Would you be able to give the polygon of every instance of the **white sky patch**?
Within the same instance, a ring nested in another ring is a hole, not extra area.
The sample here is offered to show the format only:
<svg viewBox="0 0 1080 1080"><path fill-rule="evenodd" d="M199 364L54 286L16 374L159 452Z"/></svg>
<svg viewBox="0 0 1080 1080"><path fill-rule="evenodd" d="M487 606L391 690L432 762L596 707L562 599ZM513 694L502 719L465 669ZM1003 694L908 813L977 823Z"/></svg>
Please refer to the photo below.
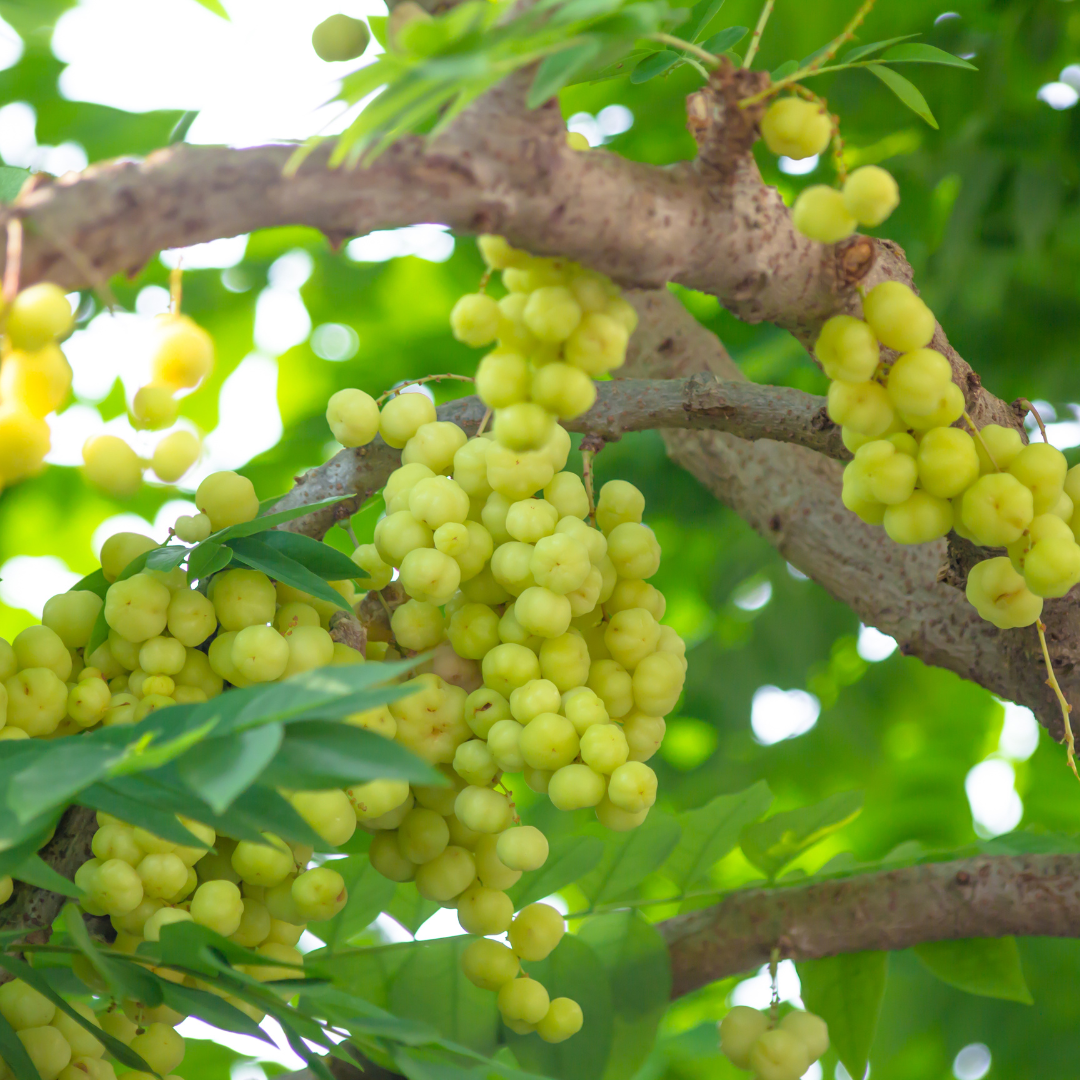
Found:
<svg viewBox="0 0 1080 1080"><path fill-rule="evenodd" d="M432 262L445 262L454 251L454 238L449 234L447 226L435 224L419 224L398 229L376 231L350 241L345 249L347 257L356 262L379 262L410 255Z"/></svg>
<svg viewBox="0 0 1080 1080"><path fill-rule="evenodd" d="M405 942L413 940L413 935L391 916L382 912L375 920L373 925L387 943Z"/></svg>
<svg viewBox="0 0 1080 1080"><path fill-rule="evenodd" d="M732 991L729 997L729 1005L734 1006L740 1005L757 1009L764 1009L769 1006L771 999L771 981L768 965L764 965L754 976L739 983ZM787 1001L798 1007L803 1007L801 996L801 983L794 964L792 960L782 960L777 966L777 977L778 991L781 1001Z"/></svg>
<svg viewBox="0 0 1080 1080"><path fill-rule="evenodd" d="M53 53L68 65L60 77L60 91L69 99L96 102L132 112L160 109L201 110L186 138L188 142L250 146L273 140L302 139L321 131L332 135L344 127L341 104L324 104L336 93L341 75L361 65L356 61L328 64L315 56L310 37L317 23L341 10L340 0L224 0L230 21L221 19L190 0L85 0L60 17L53 38ZM386 15L382 0L353 0L348 11L353 16ZM382 49L373 40L364 59L370 62Z"/></svg>
<svg viewBox="0 0 1080 1080"><path fill-rule="evenodd" d="M869 662L879 662L891 656L897 647L897 642L891 636L887 635L872 627L861 624L857 644L857 651L861 658Z"/></svg>
<svg viewBox="0 0 1080 1080"><path fill-rule="evenodd" d="M751 711L751 726L756 740L763 745L769 745L804 734L814 727L820 713L820 703L816 696L800 689L784 690L774 686L767 685L758 688L753 697Z"/></svg>
<svg viewBox="0 0 1080 1080"><path fill-rule="evenodd" d="M998 752L1004 757L1017 761L1028 760L1035 752L1039 744L1040 727L1031 710L1011 702L1002 702L1005 713L1004 721L999 741Z"/></svg>
<svg viewBox="0 0 1080 1080"><path fill-rule="evenodd" d="M1036 93L1037 99L1045 103L1055 110L1060 111L1074 107L1080 99L1080 94L1074 86L1061 81L1055 81L1043 85Z"/></svg>
<svg viewBox="0 0 1080 1080"><path fill-rule="evenodd" d="M458 922L456 910L449 908L441 908L421 925L416 932L415 940L421 941L462 935L466 933Z"/></svg>
<svg viewBox="0 0 1080 1080"><path fill-rule="evenodd" d="M5 70L15 65L22 57L24 50L24 45L20 36L6 21L0 18L0 70Z"/></svg>
<svg viewBox="0 0 1080 1080"><path fill-rule="evenodd" d="M567 122L567 130L583 135L592 147L601 145L615 136L629 130L634 124L634 113L624 105L614 104L601 109L595 116L587 112L580 112L572 115Z"/></svg>
<svg viewBox="0 0 1080 1080"><path fill-rule="evenodd" d="M778 160L778 167L781 172L790 175L806 175L813 172L818 167L820 156L815 154L805 158L795 159L785 156L780 156Z"/></svg>
<svg viewBox="0 0 1080 1080"><path fill-rule="evenodd" d="M95 530L91 539L91 546L96 558L100 559L100 551L106 540L119 533L126 532L132 532L151 536L155 539L165 539L160 531L155 531L154 526L139 515L129 512L112 516L101 523Z"/></svg>
<svg viewBox="0 0 1080 1080"><path fill-rule="evenodd" d="M189 1017L176 1026L177 1032L185 1038L210 1040L250 1057L279 1064L291 1071L298 1071L306 1067L304 1060L289 1048L287 1040L279 1024L270 1017L266 1017L259 1026L276 1042L274 1046L253 1037L216 1028L194 1017Z"/></svg>
<svg viewBox="0 0 1080 1080"><path fill-rule="evenodd" d="M0 568L0 600L10 607L26 610L39 619L46 601L55 595L67 591L83 576L75 572L62 560L54 556L35 556L19 555L7 560Z"/></svg>
<svg viewBox="0 0 1080 1080"><path fill-rule="evenodd" d="M735 589L732 601L737 608L749 612L759 610L768 604L772 596L773 588L771 581L767 580L748 581Z"/></svg>
<svg viewBox="0 0 1080 1080"><path fill-rule="evenodd" d="M957 1054L953 1064L953 1075L959 1080L981 1080L989 1072L992 1062L992 1056L988 1047L981 1043L973 1043L962 1048Z"/></svg>
<svg viewBox="0 0 1080 1080"><path fill-rule="evenodd" d="M1015 789L1015 771L1009 762L991 757L970 769L965 780L965 788L977 834L985 838L996 836L1012 831L1022 820L1024 810L1022 801Z"/></svg>
<svg viewBox="0 0 1080 1080"><path fill-rule="evenodd" d="M77 142L67 141L57 146L39 145L36 138L36 113L32 106L24 102L13 102L0 109L0 154L7 165L36 170L43 170L59 176L69 171L80 171L86 168L88 160L84 148Z"/></svg>
<svg viewBox="0 0 1080 1080"><path fill-rule="evenodd" d="M226 237L182 248L168 249L160 253L161 261L171 269L181 265L185 269L205 269L212 268L225 269L236 265L243 259L248 241L248 233L232 237Z"/></svg>

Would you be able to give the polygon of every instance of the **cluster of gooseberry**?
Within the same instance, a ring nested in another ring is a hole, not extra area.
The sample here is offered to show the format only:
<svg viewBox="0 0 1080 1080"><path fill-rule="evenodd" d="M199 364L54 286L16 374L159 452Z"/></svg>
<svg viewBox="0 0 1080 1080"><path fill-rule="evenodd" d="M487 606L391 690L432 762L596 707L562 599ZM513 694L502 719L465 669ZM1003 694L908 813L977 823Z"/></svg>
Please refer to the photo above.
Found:
<svg viewBox="0 0 1080 1080"><path fill-rule="evenodd" d="M151 382L136 391L129 410L130 423L138 430L155 431L173 426L179 413L178 391L194 389L212 370L214 359L213 343L208 333L187 316L177 313L167 313L156 317L151 362ZM131 498L141 487L144 469L149 465L160 480L170 484L180 480L197 461L201 451L201 442L197 436L187 430L178 430L158 440L149 461L143 460L127 442L118 436L100 435L89 438L83 448L84 473L91 482L115 498Z"/></svg>
<svg viewBox="0 0 1080 1080"><path fill-rule="evenodd" d="M804 1075L811 1064L819 1060L829 1048L828 1028L824 1020L812 1013L798 1010L790 1012L776 1023L769 1012L763 1012L744 1006L734 1006L719 1024L720 1049L737 1068L752 1070L759 1080L796 1080Z"/></svg>
<svg viewBox="0 0 1080 1080"><path fill-rule="evenodd" d="M792 209L792 221L796 228L808 238L825 243L834 243L851 236L859 225L873 227L883 223L899 203L899 187L889 172L877 165L865 165L844 176L841 189L822 184L808 186L798 195ZM770 151L798 161L823 153L833 138L834 120L822 103L792 96L780 98L772 103L760 122L761 135Z"/></svg>
<svg viewBox="0 0 1080 1080"><path fill-rule="evenodd" d="M608 280L559 260L531 258L496 237L482 237L480 248L491 269L501 268L510 295L499 301L478 293L457 302L450 321L457 337L478 346L500 342L479 364L476 389L495 414L494 430L469 439L457 425L439 421L428 397L401 393L383 407L357 389L332 397L327 416L336 437L346 446L363 444L378 432L403 454L385 487L386 515L353 557L379 589L395 574L408 599L391 614L395 644L405 652L435 649L432 670L416 677L416 693L384 710L383 732L441 768L451 786L410 789L404 782L376 781L352 792L363 824L378 831L369 851L373 867L394 881L414 880L422 896L456 908L463 929L478 936L462 956L465 973L475 984L499 992L499 1007L509 1027L558 1042L580 1027L581 1011L569 998L551 1001L538 980L519 977L521 963L546 957L564 932L561 916L550 905L532 904L516 916L507 890L525 871L540 868L548 854L547 841L537 829L519 826L503 774L523 772L526 784L566 812L592 806L604 826L622 831L640 825L656 797L656 776L646 762L661 744L665 717L681 694L686 666L684 644L670 627L661 626L665 597L647 581L659 568L660 548L651 530L641 523L645 499L632 484L616 480L603 485L595 510L581 477L565 469L571 438L555 421L585 412L596 396L590 377L622 364L634 313ZM509 946L487 937L509 932Z"/></svg>

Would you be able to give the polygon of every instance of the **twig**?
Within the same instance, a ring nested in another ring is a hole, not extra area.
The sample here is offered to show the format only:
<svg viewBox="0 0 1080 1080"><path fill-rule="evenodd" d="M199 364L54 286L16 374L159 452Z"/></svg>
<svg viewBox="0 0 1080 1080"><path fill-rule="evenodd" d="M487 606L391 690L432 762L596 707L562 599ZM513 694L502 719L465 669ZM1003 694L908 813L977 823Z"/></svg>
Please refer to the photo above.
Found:
<svg viewBox="0 0 1080 1080"><path fill-rule="evenodd" d="M993 456L980 431L966 410L962 414L964 419L970 427L974 438L978 441L995 470L999 472L1002 471Z"/></svg>
<svg viewBox="0 0 1080 1080"><path fill-rule="evenodd" d="M493 414L493 410L489 407L485 411L477 430L477 437L483 434L486 429L486 427Z"/></svg>
<svg viewBox="0 0 1080 1080"><path fill-rule="evenodd" d="M651 40L677 48L694 56L704 63L714 67L719 65L719 58L701 47L672 35L661 32L657 32L646 36Z"/></svg>
<svg viewBox="0 0 1080 1080"><path fill-rule="evenodd" d="M23 228L21 218L16 216L11 218L7 224L7 239L5 263L2 291L4 306L8 306L18 293L22 256Z"/></svg>
<svg viewBox="0 0 1080 1080"><path fill-rule="evenodd" d="M1018 403L1034 416L1043 438L1044 444L1049 442L1045 425L1038 411L1032 403L1026 399L1020 399Z"/></svg>
<svg viewBox="0 0 1080 1080"><path fill-rule="evenodd" d="M744 108L766 99L785 87L797 82L815 72L833 58L844 43L852 38L855 31L872 9L876 0L865 0L857 12L838 37L833 40L826 49L817 55L809 64L786 77L772 84L765 89L739 102L740 107Z"/></svg>
<svg viewBox="0 0 1080 1080"><path fill-rule="evenodd" d="M589 520L592 524L595 519L595 508L593 478L593 464L594 450L582 448L581 452L583 469L583 480L587 495L589 511Z"/></svg>
<svg viewBox="0 0 1080 1080"><path fill-rule="evenodd" d="M1065 698L1054 672L1045 635L1045 625L1041 620L1037 620L1036 625L1043 657L1048 675L1046 682L1054 692L1060 706L1064 722L1065 736L1067 748L1067 764L1079 781L1080 774L1077 770L1075 759L1075 742L1070 717L1072 706Z"/></svg>
<svg viewBox="0 0 1080 1080"><path fill-rule="evenodd" d="M741 66L745 69L750 67L758 50L763 33L774 7L775 0L766 0L753 33L752 38Z"/></svg>
<svg viewBox="0 0 1080 1080"><path fill-rule="evenodd" d="M779 946L774 946L771 952L769 966L769 970L771 986L771 995L769 1011L769 1017L770 1027L776 1027L779 1019L779 1012L780 998L778 984L778 967L780 956L780 950Z"/></svg>
<svg viewBox="0 0 1080 1080"><path fill-rule="evenodd" d="M399 395L409 387L422 385L432 381L437 381L445 379L463 381L471 383L475 381L473 377L450 373L442 373L422 377L405 382L385 392L376 399L376 403L380 405L387 399Z"/></svg>
<svg viewBox="0 0 1080 1080"><path fill-rule="evenodd" d="M170 312L175 315L179 314L181 309L182 295L182 255L177 266L170 271Z"/></svg>

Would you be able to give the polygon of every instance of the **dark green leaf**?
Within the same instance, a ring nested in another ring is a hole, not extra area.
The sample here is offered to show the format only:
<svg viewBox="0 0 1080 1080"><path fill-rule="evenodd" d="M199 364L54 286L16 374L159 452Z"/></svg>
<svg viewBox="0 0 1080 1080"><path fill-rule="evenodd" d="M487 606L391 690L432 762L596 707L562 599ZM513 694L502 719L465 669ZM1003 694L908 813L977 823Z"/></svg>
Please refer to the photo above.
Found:
<svg viewBox="0 0 1080 1080"><path fill-rule="evenodd" d="M367 576L348 556L329 545L302 534L279 530L273 530L259 535L260 540L303 565L311 571L328 581L362 578Z"/></svg>
<svg viewBox="0 0 1080 1080"><path fill-rule="evenodd" d="M519 1063L525 1068L561 1080L602 1080L611 1051L614 1027L612 1002L608 974L590 945L578 936L567 934L545 961L528 964L529 975L543 983L551 998L568 995L580 1004L584 1017L582 1029L571 1039L559 1044L548 1044L532 1035L520 1036L507 1031L505 1037Z"/></svg>
<svg viewBox="0 0 1080 1080"><path fill-rule="evenodd" d="M219 570L223 569L231 562L233 555L232 551L227 547L211 540L205 540L193 549L190 554L188 564L188 575L190 580L203 580Z"/></svg>
<svg viewBox="0 0 1080 1080"><path fill-rule="evenodd" d="M600 860L604 851L604 842L594 836L567 836L552 843L548 859L540 869L526 874L508 891L514 901L516 909L551 895L567 885L577 881L592 869Z"/></svg>
<svg viewBox="0 0 1080 1080"><path fill-rule="evenodd" d="M587 38L577 44L545 58L539 66L527 96L527 106L531 109L537 108L556 94L599 55L602 45L600 40L593 38Z"/></svg>
<svg viewBox="0 0 1080 1080"><path fill-rule="evenodd" d="M864 58L917 35L911 34L870 43L856 47L840 58L840 63L850 63Z"/></svg>
<svg viewBox="0 0 1080 1080"><path fill-rule="evenodd" d="M801 995L808 1010L822 1017L828 1025L831 1045L851 1077L864 1077L879 1017L885 988L888 954L884 952L863 952L842 955L826 959L798 963L797 968L801 983Z"/></svg>
<svg viewBox="0 0 1080 1080"><path fill-rule="evenodd" d="M31 175L30 170L4 165L0 169L0 203L10 203L17 197L26 181Z"/></svg>
<svg viewBox="0 0 1080 1080"><path fill-rule="evenodd" d="M943 982L971 994L1013 1001L1029 1005L1034 1003L1025 979L1015 938L1004 937L928 942L915 946L912 951L926 967Z"/></svg>
<svg viewBox="0 0 1080 1080"><path fill-rule="evenodd" d="M613 1009L613 1041L604 1076L606 1080L621 1080L635 1075L652 1050L658 1028L669 1003L672 980L670 959L666 944L658 930L635 912L622 911L589 918L580 928L577 936L591 947L607 973Z"/></svg>
<svg viewBox="0 0 1080 1080"><path fill-rule="evenodd" d="M439 904L422 898L413 882L399 884L392 899L384 910L413 934L440 908Z"/></svg>
<svg viewBox="0 0 1080 1080"><path fill-rule="evenodd" d="M660 867L678 842L681 831L678 821L674 816L654 809L641 826L630 831L613 835L605 830L602 838L604 842L603 856L597 866L577 883L593 906L621 898L636 887L651 873Z"/></svg>
<svg viewBox="0 0 1080 1080"><path fill-rule="evenodd" d="M248 536L228 541L235 559L242 563L266 574L275 580L309 593L319 599L327 601L342 609L351 610L342 595L334 590L321 578L296 561L284 555L258 538Z"/></svg>
<svg viewBox="0 0 1080 1080"><path fill-rule="evenodd" d="M153 549L147 553L145 568L168 572L181 564L191 550L185 546L177 544L166 544L166 545Z"/></svg>
<svg viewBox="0 0 1080 1080"><path fill-rule="evenodd" d="M38 815L59 806L75 796L86 787L107 776L111 768L125 756L125 748L80 738L59 740L51 744L48 753L11 778L7 794L7 802L21 821L29 821Z"/></svg>
<svg viewBox="0 0 1080 1080"><path fill-rule="evenodd" d="M0 1057L13 1072L17 1080L40 1080L40 1075L31 1060L23 1044L10 1024L4 1016L0 1013Z"/></svg>
<svg viewBox="0 0 1080 1080"><path fill-rule="evenodd" d="M271 723L260 727L254 727L224 738L206 740L189 750L178 762L179 773L188 785L217 813L221 813L245 790L253 783L279 751L285 735L282 724Z"/></svg>
<svg viewBox="0 0 1080 1080"><path fill-rule="evenodd" d="M48 890L78 900L83 893L69 880L60 874L35 853L20 865L10 876L37 888Z"/></svg>
<svg viewBox="0 0 1080 1080"><path fill-rule="evenodd" d="M79 910L72 903L64 907L64 924L71 941L89 961L99 975L109 986L116 998L134 998L152 1008L162 1003L161 981L128 957L105 952L92 942Z"/></svg>
<svg viewBox="0 0 1080 1080"><path fill-rule="evenodd" d="M790 862L801 853L849 823L860 814L863 804L863 792L851 791L836 794L816 804L777 814L762 821L749 825L741 831L740 844L748 860L772 879Z"/></svg>
<svg viewBox="0 0 1080 1080"><path fill-rule="evenodd" d="M887 86L901 102L923 119L927 124L936 130L939 126L921 92L909 80L887 67L879 63L872 63L866 68Z"/></svg>
<svg viewBox="0 0 1080 1080"><path fill-rule="evenodd" d="M104 604L98 613L91 631L87 644L84 649L84 654L88 656L107 640L110 628L105 618Z"/></svg>
<svg viewBox="0 0 1080 1080"><path fill-rule="evenodd" d="M799 70L799 63L794 60L790 60L783 63L771 73L770 77L773 82L779 81Z"/></svg>
<svg viewBox="0 0 1080 1080"><path fill-rule="evenodd" d="M285 739L266 776L267 783L279 783L295 788L311 789L346 786L375 779L404 779L416 784L440 784L444 778L424 761L394 741L350 725L326 721L306 721L288 726Z"/></svg>
<svg viewBox="0 0 1080 1080"><path fill-rule="evenodd" d="M889 63L903 62L920 63L931 63L962 68L973 71L979 70L966 60L931 45L920 43L897 44L881 56L882 61Z"/></svg>
<svg viewBox="0 0 1080 1080"><path fill-rule="evenodd" d="M224 528L211 535L210 540L221 542L270 530L277 526L320 509L340 503L344 497L333 497L281 511L271 513L262 511L263 505L268 510L285 496L278 496L277 498L263 501L260 505L260 514L254 519Z"/></svg>
<svg viewBox="0 0 1080 1080"><path fill-rule="evenodd" d="M733 849L744 826L759 819L767 810L773 797L763 780L748 789L732 795L719 795L703 807L678 815L682 833L679 843L661 870L683 893L708 880L713 865Z"/></svg>
<svg viewBox="0 0 1080 1080"><path fill-rule="evenodd" d="M648 55L635 67L630 76L630 82L635 85L644 83L662 74L670 69L682 59L681 55L671 50L665 50Z"/></svg>
<svg viewBox="0 0 1080 1080"><path fill-rule="evenodd" d="M163 986L165 1004L186 1015L195 1016L216 1027L249 1035L267 1042L273 1045L272 1041L253 1019L215 994L166 981Z"/></svg>
<svg viewBox="0 0 1080 1080"><path fill-rule="evenodd" d="M706 41L703 46L707 51L719 56L736 45L750 32L747 27L733 26L721 31Z"/></svg>
<svg viewBox="0 0 1080 1080"><path fill-rule="evenodd" d="M105 578L103 571L100 568L83 578L71 587L70 591L78 591L80 590L93 592L103 599L109 587L109 583Z"/></svg>
<svg viewBox="0 0 1080 1080"><path fill-rule="evenodd" d="M175 843L198 846L201 842L177 820L175 811L160 809L148 799L149 791L144 781L136 776L119 781L96 784L86 789L80 796L81 803L119 818L125 821L136 822L156 835ZM189 799L184 814L195 820L203 820L203 815L212 819L203 823L212 825L217 816L210 813L200 814L201 808Z"/></svg>
<svg viewBox="0 0 1080 1080"><path fill-rule="evenodd" d="M366 855L361 854L333 862L333 868L344 878L348 892L348 900L344 909L329 922L309 924L309 928L314 935L323 940L331 951L365 929L391 901L396 891L396 884L375 871Z"/></svg>

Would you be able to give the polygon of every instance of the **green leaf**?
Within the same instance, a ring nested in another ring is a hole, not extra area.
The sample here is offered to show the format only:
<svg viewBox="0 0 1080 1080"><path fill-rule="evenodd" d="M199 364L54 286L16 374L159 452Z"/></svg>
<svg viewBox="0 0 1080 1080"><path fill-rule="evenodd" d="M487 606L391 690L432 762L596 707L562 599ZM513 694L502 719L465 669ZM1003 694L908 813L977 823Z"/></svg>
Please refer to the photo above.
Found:
<svg viewBox="0 0 1080 1080"><path fill-rule="evenodd" d="M789 863L801 853L854 820L861 812L863 804L863 792L851 791L836 794L816 804L777 814L743 829L740 840L741 847L748 860L772 880Z"/></svg>
<svg viewBox="0 0 1080 1080"><path fill-rule="evenodd" d="M258 727L251 728L224 738L206 740L189 750L178 762L179 773L186 783L217 813L222 813L244 791L253 783L279 751L284 737L284 727L280 724L273 723Z"/></svg>
<svg viewBox="0 0 1080 1080"><path fill-rule="evenodd" d="M274 1043L252 1018L224 1000L216 994L163 980L164 1003L185 1015L195 1016L216 1027L252 1036L273 1045Z"/></svg>
<svg viewBox="0 0 1080 1080"><path fill-rule="evenodd" d="M309 929L333 951L336 946L347 942L366 928L391 901L396 891L396 884L374 870L366 854L359 854L333 863L333 869L343 876L348 892L348 900L344 909L327 922L309 924Z"/></svg>
<svg viewBox="0 0 1080 1080"><path fill-rule="evenodd" d="M1033 999L1025 979L1015 937L1002 937L928 942L914 946L913 951L923 965L942 981L967 993L1033 1005Z"/></svg>
<svg viewBox="0 0 1080 1080"><path fill-rule="evenodd" d="M740 793L717 796L703 807L680 814L678 818L682 831L681 840L661 870L684 893L696 885L707 881L714 864L730 852L737 844L740 833L744 826L759 819L767 810L773 798L765 781L760 782Z"/></svg>
<svg viewBox="0 0 1080 1080"><path fill-rule="evenodd" d="M669 952L660 932L634 911L621 911L589 918L581 927L577 936L592 948L608 976L613 1012L613 1042L604 1075L605 1080L621 1080L635 1075L652 1050L658 1028L669 1004L672 980Z"/></svg>
<svg viewBox="0 0 1080 1080"><path fill-rule="evenodd" d="M260 540L303 565L312 572L329 581L362 578L368 576L348 556L329 545L302 534L279 530L272 530L258 535Z"/></svg>
<svg viewBox="0 0 1080 1080"><path fill-rule="evenodd" d="M866 68L887 86L897 97L900 101L936 130L939 126L922 94L915 85L895 71L878 63L872 63Z"/></svg>
<svg viewBox="0 0 1080 1080"><path fill-rule="evenodd" d="M99 568L73 585L69 591L92 591L104 600L105 596L110 584L105 577L103 571Z"/></svg>
<svg viewBox="0 0 1080 1080"><path fill-rule="evenodd" d="M507 1031L505 1038L521 1066L543 1075L561 1080L602 1080L611 1051L614 1027L614 1015L608 974L590 945L576 935L566 934L548 958L541 962L528 964L529 974L543 984L551 997L568 996L580 1003L584 1016L583 1028L571 1039L559 1044L548 1044L531 1035L521 1036Z"/></svg>
<svg viewBox="0 0 1080 1080"><path fill-rule="evenodd" d="M49 746L47 753L12 777L8 785L7 803L15 812L20 821L28 822L38 815L61 805L75 796L87 786L107 776L114 765L123 759L125 752L124 747L81 738L58 741Z"/></svg>
<svg viewBox="0 0 1080 1080"><path fill-rule="evenodd" d="M374 16L368 16L367 21L373 36L378 43L385 49L388 47L387 24L388 16L376 15Z"/></svg>
<svg viewBox="0 0 1080 1080"><path fill-rule="evenodd" d="M281 511L270 513L264 512L261 508L265 504L268 508L281 500L285 496L279 496L274 499L266 500L260 505L260 514L253 519L223 528L212 534L208 539L221 543L237 538L264 532L270 530L279 525L326 507L338 504L349 496L336 496Z"/></svg>
<svg viewBox="0 0 1080 1080"><path fill-rule="evenodd" d="M392 899L384 910L413 935L440 907L439 904L421 897L414 883L408 882L399 884Z"/></svg>
<svg viewBox="0 0 1080 1080"><path fill-rule="evenodd" d="M678 842L681 832L678 820L674 816L655 809L638 828L622 833L613 834L604 830L604 852L598 865L577 883L593 906L622 898L662 865Z"/></svg>
<svg viewBox="0 0 1080 1080"><path fill-rule="evenodd" d="M527 108L534 109L543 104L556 94L601 53L602 43L597 39L589 37L575 45L546 57L539 66L527 96Z"/></svg>
<svg viewBox="0 0 1080 1080"><path fill-rule="evenodd" d="M637 85L647 82L669 70L682 60L682 55L671 50L665 50L648 55L635 67L630 76L630 83Z"/></svg>
<svg viewBox="0 0 1080 1080"><path fill-rule="evenodd" d="M604 842L595 836L565 836L551 845L548 859L540 869L527 873L508 891L515 904L515 910L548 896L583 877L600 861L604 851Z"/></svg>
<svg viewBox="0 0 1080 1080"><path fill-rule="evenodd" d="M892 38L859 46L851 50L842 57L839 62L843 64L854 62L864 58L898 43L919 35L911 34Z"/></svg>
<svg viewBox="0 0 1080 1080"><path fill-rule="evenodd" d="M84 650L84 655L89 655L107 640L110 629L105 617L105 609L103 604L97 615L89 638Z"/></svg>
<svg viewBox="0 0 1080 1080"><path fill-rule="evenodd" d="M774 83L792 74L799 69L799 62L794 60L790 60L785 62L771 72L770 77Z"/></svg>
<svg viewBox="0 0 1080 1080"><path fill-rule="evenodd" d="M72 882L60 874L38 855L34 854L10 874L15 879L38 888L48 890L75 899L80 899L83 894Z"/></svg>
<svg viewBox="0 0 1080 1080"><path fill-rule="evenodd" d="M219 0L196 0L194 1L213 13L228 21L229 19L228 13Z"/></svg>
<svg viewBox="0 0 1080 1080"><path fill-rule="evenodd" d="M23 1044L10 1024L4 1016L0 1013L0 1057L13 1072L17 1080L40 1080L40 1075L31 1060Z"/></svg>
<svg viewBox="0 0 1080 1080"><path fill-rule="evenodd" d="M445 1037L484 1054L495 1052L499 1025L498 1013L493 995L474 986L461 971L461 955L473 939L467 936L456 936L429 942L415 943L391 983L389 991L389 1009L396 1015L429 1024Z"/></svg>
<svg viewBox="0 0 1080 1080"><path fill-rule="evenodd" d="M748 27L734 26L721 31L706 41L703 46L707 51L719 56L736 45L749 33Z"/></svg>
<svg viewBox="0 0 1080 1080"><path fill-rule="evenodd" d="M194 122L198 117L200 110L187 110L183 112L170 132L167 142L168 145L176 145L184 142L189 131Z"/></svg>
<svg viewBox="0 0 1080 1080"><path fill-rule="evenodd" d="M167 572L180 565L188 555L190 548L179 544L167 544L146 552L145 568Z"/></svg>
<svg viewBox="0 0 1080 1080"><path fill-rule="evenodd" d="M725 0L700 0L692 9L691 16L687 23L693 25L688 40L696 44L707 30L710 25L723 6Z"/></svg>
<svg viewBox="0 0 1080 1080"><path fill-rule="evenodd" d="M262 571L275 580L297 588L347 611L351 610L342 595L334 590L320 577L313 573L300 563L282 554L277 550L256 537L248 536L228 541L236 560L254 569Z"/></svg>
<svg viewBox="0 0 1080 1080"><path fill-rule="evenodd" d="M214 573L225 568L232 561L233 553L229 548L209 539L202 542L190 552L188 563L188 575L190 580L202 581Z"/></svg>
<svg viewBox="0 0 1080 1080"><path fill-rule="evenodd" d="M560 4L551 19L551 25L565 25L572 22L591 20L614 13L622 7L624 0L567 0L567 2Z"/></svg>
<svg viewBox="0 0 1080 1080"><path fill-rule="evenodd" d="M881 58L883 62L892 63L900 62L940 64L975 71L979 70L966 60L931 45L920 43L899 44L885 52Z"/></svg>
<svg viewBox="0 0 1080 1080"><path fill-rule="evenodd" d="M828 1025L831 1045L851 1077L864 1077L880 1013L885 988L888 954L884 952L859 952L819 960L799 962L797 968L801 983L801 995L808 1010L822 1017Z"/></svg>
<svg viewBox="0 0 1080 1080"><path fill-rule="evenodd" d="M163 1002L162 982L129 957L107 953L96 946L91 940L79 909L71 903L63 908L65 929L72 942L89 961L101 978L108 984L114 995L119 998L129 997L142 1002L150 1007L155 1007Z"/></svg>
<svg viewBox="0 0 1080 1080"><path fill-rule="evenodd" d="M9 203L15 200L26 181L31 175L30 170L4 165L0 169L0 202Z"/></svg>

